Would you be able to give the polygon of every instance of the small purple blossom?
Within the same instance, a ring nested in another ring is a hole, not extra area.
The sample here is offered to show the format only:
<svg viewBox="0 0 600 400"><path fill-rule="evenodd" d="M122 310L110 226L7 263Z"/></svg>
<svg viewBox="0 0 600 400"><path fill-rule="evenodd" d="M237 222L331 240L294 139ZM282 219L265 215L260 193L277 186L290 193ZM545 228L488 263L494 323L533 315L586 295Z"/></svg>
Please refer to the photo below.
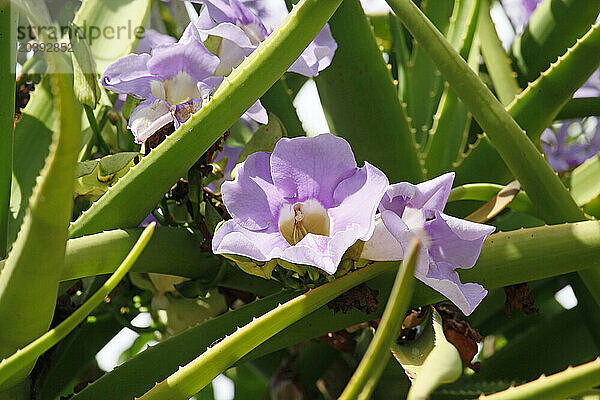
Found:
<svg viewBox="0 0 600 400"><path fill-rule="evenodd" d="M269 35L272 30L267 28L259 17L243 4L237 0L190 0L198 3L202 3L206 5L201 12L199 18L194 24L203 35L222 39L214 51L219 57L221 61L215 74L219 76L226 76L236 67ZM288 70L310 77L317 76L319 72L326 68L332 61L337 45L331 34L330 27L326 24L320 33Z"/></svg>
<svg viewBox="0 0 600 400"><path fill-rule="evenodd" d="M597 155L600 151L600 121L596 118L589 118L588 122L595 122L596 126L590 132L586 132L585 124L578 120L561 122L557 129L547 129L542 133L541 138L542 146L548 163L556 172L568 171L578 166L588 159ZM580 127L581 133L576 137L569 136L569 129L576 125Z"/></svg>
<svg viewBox="0 0 600 400"><path fill-rule="evenodd" d="M116 93L127 94L144 101L138 105L131 115L129 121L129 127L134 135L137 143L142 143L161 128L173 122L176 129L193 114L200 110L209 99L210 94L222 81L222 77L215 77L214 73L219 63L219 58L206 49L197 30L191 23L177 43L160 43L151 49L151 54L130 54L120 58L107 67L99 82L106 88ZM258 100L245 114L261 123L266 123L268 119L266 111Z"/></svg>
<svg viewBox="0 0 600 400"><path fill-rule="evenodd" d="M317 267L329 274L334 274L346 250L359 240L367 241L375 229L375 214L380 200L388 185L387 177L379 170L368 163L358 168L349 144L343 139L327 133L314 137L284 138L277 143L272 153L258 152L249 156L244 163L237 166L236 180L222 184L223 201L233 219L226 221L215 233L212 245L214 254L232 254L244 256L259 261L281 259L292 263Z"/></svg>
<svg viewBox="0 0 600 400"><path fill-rule="evenodd" d="M420 239L422 244L414 275L420 280L441 293L458 306L468 316L487 294L487 290L477 283L462 283L455 269L460 268L471 268L477 260L484 240L494 231L494 227L464 220L446 215L442 212L448 198L454 177L454 173L448 173L432 180L416 185L405 182L391 185L383 197L379 207L378 222L372 238L365 243L362 258L374 260L399 260L404 258L404 254L412 238L416 237Z"/></svg>
<svg viewBox="0 0 600 400"><path fill-rule="evenodd" d="M138 144L143 142L162 127L172 123L177 127L188 119L191 114L199 110L208 99L208 95L214 87L210 80L220 60L207 50L202 43L196 29L187 29L178 43L158 45L151 50L151 54L130 54L119 59L107 67L100 81L105 88L114 92L126 94L144 100L133 112L129 121L129 126Z"/></svg>

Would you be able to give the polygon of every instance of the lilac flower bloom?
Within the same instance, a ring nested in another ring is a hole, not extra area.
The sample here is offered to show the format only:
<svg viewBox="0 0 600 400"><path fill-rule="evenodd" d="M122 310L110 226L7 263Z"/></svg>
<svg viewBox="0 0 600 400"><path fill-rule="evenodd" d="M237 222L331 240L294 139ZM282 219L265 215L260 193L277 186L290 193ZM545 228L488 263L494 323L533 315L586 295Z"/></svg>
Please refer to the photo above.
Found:
<svg viewBox="0 0 600 400"><path fill-rule="evenodd" d="M219 57L221 62L215 74L219 76L226 76L236 67L266 38L272 30L267 28L260 19L248 7L236 0L190 0L199 3L203 3L207 6L202 10L195 25L203 35L222 38L215 52ZM327 24L316 38L309 45L288 71L295 72L306 76L313 77L330 64L337 46L331 34L330 28Z"/></svg>
<svg viewBox="0 0 600 400"><path fill-rule="evenodd" d="M596 118L596 125L595 130L591 132L591 137L584 132L579 135L579 137L571 141L568 134L569 128L574 124L579 124L584 131L585 127L580 121L566 121L561 123L558 129L546 129L541 136L542 147L549 165L556 171L560 172L570 170L578 166L588 159L596 155L600 152L600 121Z"/></svg>
<svg viewBox="0 0 600 400"><path fill-rule="evenodd" d="M212 244L214 254L232 254L244 256L259 261L281 259L292 263L317 267L329 274L334 274L346 250L359 240L367 241L374 231L377 206L388 185L388 180L384 173L368 163L358 168L349 144L344 139L328 134L324 134L314 137L283 138L277 143L272 154L263 152L254 153L238 166L235 180L222 185L223 202L233 218L225 222L215 233Z"/></svg>
<svg viewBox="0 0 600 400"><path fill-rule="evenodd" d="M446 215L442 212L448 198L454 177L454 173L448 173L432 180L416 185L405 182L391 185L385 194L379 206L378 222L372 238L365 243L362 258L374 260L399 260L404 258L404 253L413 237L419 238L422 244L414 275L420 280L441 293L458 306L468 316L487 294L487 290L477 283L462 283L455 269L460 268L471 268L477 260L484 240L494 231L495 227L471 222Z"/></svg>
<svg viewBox="0 0 600 400"><path fill-rule="evenodd" d="M176 39L168 35L166 35L152 29L146 29L143 33L141 38L138 43L137 48L135 52L137 54L151 53L152 49L161 45L173 44L176 43ZM117 100L114 105L114 109L120 112L122 110L127 98L127 93L120 93Z"/></svg>
<svg viewBox="0 0 600 400"><path fill-rule="evenodd" d="M188 119L190 115L198 111L207 100L210 92L215 86L211 84L210 79L219 62L218 58L208 51L202 43L196 30L187 28L179 42L167 45L160 45L152 49L152 54L130 54L119 59L107 67L99 82L107 89L117 93L124 93L143 100L133 112L129 121L129 126L135 136L136 142L141 143L161 128L173 122L176 128Z"/></svg>

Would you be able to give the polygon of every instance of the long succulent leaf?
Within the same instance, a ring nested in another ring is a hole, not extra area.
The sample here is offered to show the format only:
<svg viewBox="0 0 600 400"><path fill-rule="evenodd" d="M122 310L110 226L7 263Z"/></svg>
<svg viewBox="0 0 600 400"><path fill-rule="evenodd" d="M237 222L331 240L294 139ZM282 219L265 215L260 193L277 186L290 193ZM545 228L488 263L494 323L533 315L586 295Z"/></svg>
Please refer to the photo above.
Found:
<svg viewBox="0 0 600 400"><path fill-rule="evenodd" d="M275 31L239 66L226 78L209 103L135 166L71 226L70 235L74 237L120 227L134 227L143 220L173 183L188 170L213 143L281 76L322 28L342 0L304 0L298 4Z"/></svg>
<svg viewBox="0 0 600 400"><path fill-rule="evenodd" d="M584 219L583 213L575 203L562 183L520 127L449 43L410 0L389 0L389 4L413 35L423 45L455 91L488 135L514 175L519 181L530 197L536 209L548 223L557 223Z"/></svg>
<svg viewBox="0 0 600 400"><path fill-rule="evenodd" d="M231 366L247 353L283 329L327 303L351 288L390 269L390 263L380 263L367 266L355 272L351 273L294 298L249 323L207 350L197 358L171 375L140 397L140 400L164 399L175 400L186 400L212 381L217 375Z"/></svg>
<svg viewBox="0 0 600 400"><path fill-rule="evenodd" d="M522 35L518 36L512 44L513 57L517 60L517 65L520 71L520 78L523 85L537 78L540 73L548 68L552 62L574 44L576 40L582 36L596 20L600 10L600 0L566 0L558 2L553 0L545 0L538 5Z"/></svg>
<svg viewBox="0 0 600 400"><path fill-rule="evenodd" d="M519 400L538 399L542 398L550 400L558 400L567 398L581 393L596 386L600 378L600 358L593 361L576 367L571 367L561 372L547 377L542 375L538 380L515 387L512 387L504 391L488 395L483 395L478 398L484 400Z"/></svg>
<svg viewBox="0 0 600 400"><path fill-rule="evenodd" d="M421 140L430 128L432 124L435 111L444 87L440 72L423 47L418 41L413 40L413 47L410 62L407 66L408 76L407 88L408 94L406 101L408 114L411 118L412 125L416 130L417 142L421 144ZM426 0L421 2L421 8L430 21L444 34L449 33L450 20L455 4L453 0Z"/></svg>
<svg viewBox="0 0 600 400"><path fill-rule="evenodd" d="M481 41L481 50L489 74L494 86L497 96L503 105L508 105L521 90L517 82L515 73L512 69L510 60L507 55L497 34L496 29L490 15L490 9L488 0L481 0L481 7L479 15L479 24L478 35Z"/></svg>
<svg viewBox="0 0 600 400"><path fill-rule="evenodd" d="M61 73L67 66L63 65L64 59L57 56L47 59L52 71L52 78L57 109L60 117L58 130L55 134L54 142L38 183L31 197L28 211L19 234L5 265L0 274L0 320L12 329L0 331L0 356L5 357L42 334L48 329L53 316L60 277L64 259L68 225L71 217L73 180L80 141L81 122L79 117L81 110L74 97L71 76ZM13 383L27 376L31 364L14 377ZM35 293L34 297L27 293Z"/></svg>
<svg viewBox="0 0 600 400"><path fill-rule="evenodd" d="M331 121L333 133L343 137L349 141L359 162L367 160L382 169L392 181L402 180L415 181L422 180L424 176L420 166L413 137L390 74L382 57L371 28L358 0L344 1L331 20L330 27L338 45L332 64L315 79L323 105ZM380 151L384 147L388 151Z"/></svg>
<svg viewBox="0 0 600 400"><path fill-rule="evenodd" d="M544 129L548 128L559 112L577 90L592 74L600 64L600 24L596 24L571 48L534 82L529 84L527 88L519 94L507 108L510 114L526 132L528 136L539 149L541 145L539 138ZM476 145L457 168L457 184L483 181L505 183L511 180L510 172L502 160L490 139L484 134Z"/></svg>
<svg viewBox="0 0 600 400"><path fill-rule="evenodd" d="M112 276L105 282L101 288L67 318L57 326L23 348L16 351L14 354L0 362L0 386L29 365L35 362L36 359L65 337L83 321L115 288L125 276L131 268L145 247L152 236L156 224L152 223L143 231L139 239L123 261L118 267Z"/></svg>
<svg viewBox="0 0 600 400"><path fill-rule="evenodd" d="M445 85L428 139L425 155L425 169L429 177L434 177L450 170L453 164L457 159L464 146L464 132L467 121L467 111L458 99L453 90L449 86ZM476 30L480 4L480 0L463 0L455 3L455 7L449 28L448 37L449 41L458 52L465 60L469 59ZM469 64L476 70L479 64L479 52L476 45Z"/></svg>
<svg viewBox="0 0 600 400"><path fill-rule="evenodd" d="M0 55L2 59L0 63L0 98L6 99L0 104L0 258L4 258L7 254L8 238L8 224L11 217L10 209L11 185L12 177L13 141L15 88L16 40L15 33L18 14L12 11L10 0L1 0L0 5Z"/></svg>

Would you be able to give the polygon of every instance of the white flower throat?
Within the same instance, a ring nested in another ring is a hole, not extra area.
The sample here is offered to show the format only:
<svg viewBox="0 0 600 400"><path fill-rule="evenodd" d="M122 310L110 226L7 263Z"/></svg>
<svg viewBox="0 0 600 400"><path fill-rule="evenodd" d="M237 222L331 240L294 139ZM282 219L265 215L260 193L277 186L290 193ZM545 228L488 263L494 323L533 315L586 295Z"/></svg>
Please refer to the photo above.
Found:
<svg viewBox="0 0 600 400"><path fill-rule="evenodd" d="M159 99L167 101L169 104L174 105L184 103L193 98L200 98L202 97L195 80L188 74L184 72L179 72L178 74L164 81L155 80L151 82L151 89L153 96Z"/></svg>
<svg viewBox="0 0 600 400"><path fill-rule="evenodd" d="M330 232L330 220L326 210L317 200L311 199L304 202L299 202L292 205L288 204L284 205L281 210L278 223L280 231L288 243L294 245L299 242L309 233L320 235L329 236Z"/></svg>

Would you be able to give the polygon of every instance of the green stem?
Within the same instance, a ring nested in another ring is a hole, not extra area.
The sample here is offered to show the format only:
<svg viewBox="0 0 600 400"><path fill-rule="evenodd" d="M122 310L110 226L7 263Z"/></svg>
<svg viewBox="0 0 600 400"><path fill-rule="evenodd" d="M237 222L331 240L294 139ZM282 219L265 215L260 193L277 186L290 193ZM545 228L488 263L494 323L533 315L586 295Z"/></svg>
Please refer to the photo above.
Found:
<svg viewBox="0 0 600 400"><path fill-rule="evenodd" d="M4 99L0 103L0 258L4 258L7 254L8 238L8 223L10 216L10 205L12 172L13 142L15 99L15 74L16 52L16 35L15 35L18 13L11 11L11 0L0 0L0 54L2 58L0 62L0 98Z"/></svg>
<svg viewBox="0 0 600 400"><path fill-rule="evenodd" d="M520 127L468 65L411 0L388 0L389 4L415 38L424 47L459 97L472 113L480 125L485 131L503 159L531 198L536 210L549 223L584 220L585 217L560 180Z"/></svg>
<svg viewBox="0 0 600 400"><path fill-rule="evenodd" d="M93 110L89 105L83 104L83 107L87 118L94 135L99 150L105 154L110 154L110 147L106 143L102 137L101 133L101 129L97 122L96 117Z"/></svg>
<svg viewBox="0 0 600 400"><path fill-rule="evenodd" d="M124 277L133 265L145 247L152 236L155 227L155 223L151 223L144 231L132 249L112 276L104 283L102 287L71 315L56 327L32 342L28 345L0 363L0 386L9 379L16 373L25 368L31 363L57 343L64 338L84 320L110 293Z"/></svg>
<svg viewBox="0 0 600 400"><path fill-rule="evenodd" d="M140 397L140 400L186 400L199 391L209 383L220 373L232 365L250 351L283 329L327 303L351 288L397 266L397 263L375 263L299 296L274 309L241 328L212 347L190 363L183 367Z"/></svg>
<svg viewBox="0 0 600 400"><path fill-rule="evenodd" d="M478 398L482 400L532 400L536 399L555 400L565 399L583 392L596 386L600 380L600 360L598 359L576 367L571 367L559 373L546 377L542 375L538 380L519 386L510 388L504 391L487 396L483 395Z"/></svg>
<svg viewBox="0 0 600 400"><path fill-rule="evenodd" d="M366 400L370 398L371 393L386 365L390 354L389 350L400 329L410 302L414 286L414 271L420 245L419 241L413 240L399 269L380 323L368 348L354 374L339 399L344 400L362 399Z"/></svg>
<svg viewBox="0 0 600 400"><path fill-rule="evenodd" d="M573 98L567 102L556 116L556 120L583 118L590 116L600 116L600 97L584 97L582 98Z"/></svg>

